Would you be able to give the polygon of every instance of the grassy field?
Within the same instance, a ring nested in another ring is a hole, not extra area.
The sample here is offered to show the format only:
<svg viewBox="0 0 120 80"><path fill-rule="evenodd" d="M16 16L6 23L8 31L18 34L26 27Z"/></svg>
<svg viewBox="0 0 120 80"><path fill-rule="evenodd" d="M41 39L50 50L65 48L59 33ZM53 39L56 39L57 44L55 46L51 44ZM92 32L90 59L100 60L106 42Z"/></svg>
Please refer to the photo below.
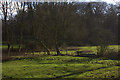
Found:
<svg viewBox="0 0 120 80"><path fill-rule="evenodd" d="M8 47L7 45L3 45L1 46L0 47L0 48L5 49L9 48ZM20 47L17 45L12 45L14 49L18 49Z"/></svg>
<svg viewBox="0 0 120 80"><path fill-rule="evenodd" d="M120 60L116 60L105 58L97 58L85 57L61 56L45 56L46 55L42 56L27 57L17 56L13 57L13 60L7 61L2 63L2 77L5 78L120 78L119 72L120 72L118 69L120 69ZM92 53L96 54L96 46L85 46L81 47L69 47L72 48L79 48L79 51L93 51L89 53L91 54ZM108 47L118 50L118 46L116 45L111 45ZM74 54L76 50L68 50L67 53L70 54ZM34 54L47 54L43 52L37 53L35 52ZM66 54L66 51L61 51L62 54ZM56 52L52 51L51 54L56 54Z"/></svg>
<svg viewBox="0 0 120 80"><path fill-rule="evenodd" d="M116 78L120 77L120 75L118 74L120 71L118 73L118 69L120 69L120 61L116 60L105 59L101 58L95 58L81 57L63 56L44 56L40 57L21 57L20 59L20 57L15 60L6 62L3 62L2 67L3 65L2 70L3 74L2 75L3 78Z"/></svg>
<svg viewBox="0 0 120 80"><path fill-rule="evenodd" d="M97 46L82 46L80 47L67 47L67 49L71 48L75 49L76 48L79 50L68 50L67 52L63 50L63 51L60 52L63 54L77 55L74 53L77 51L92 51L87 53L88 54L97 54ZM111 49L115 49L113 50L118 51L120 49L117 47L120 47L120 45L110 45L109 48ZM36 52L33 54L48 54L45 52ZM51 51L52 56L53 55L57 54L56 51ZM27 52L26 54L28 54Z"/></svg>

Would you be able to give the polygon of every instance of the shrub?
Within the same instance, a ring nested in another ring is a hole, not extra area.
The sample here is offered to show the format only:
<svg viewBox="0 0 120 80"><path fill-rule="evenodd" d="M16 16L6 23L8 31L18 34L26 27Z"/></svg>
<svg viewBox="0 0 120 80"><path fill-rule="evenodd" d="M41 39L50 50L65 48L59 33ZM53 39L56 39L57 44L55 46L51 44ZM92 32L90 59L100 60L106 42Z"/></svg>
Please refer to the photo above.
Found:
<svg viewBox="0 0 120 80"><path fill-rule="evenodd" d="M118 56L119 52L114 49L108 49L107 53L103 55L105 56L103 57L106 57L112 59L119 59L119 54Z"/></svg>
<svg viewBox="0 0 120 80"><path fill-rule="evenodd" d="M97 49L97 55L100 57L104 57L112 59L119 59L120 53L119 54L120 51L110 48L108 47L110 46L101 45L103 46L98 46Z"/></svg>
<svg viewBox="0 0 120 80"><path fill-rule="evenodd" d="M102 56L108 52L108 46L106 45L100 45L102 46L97 46L97 54L98 56Z"/></svg>

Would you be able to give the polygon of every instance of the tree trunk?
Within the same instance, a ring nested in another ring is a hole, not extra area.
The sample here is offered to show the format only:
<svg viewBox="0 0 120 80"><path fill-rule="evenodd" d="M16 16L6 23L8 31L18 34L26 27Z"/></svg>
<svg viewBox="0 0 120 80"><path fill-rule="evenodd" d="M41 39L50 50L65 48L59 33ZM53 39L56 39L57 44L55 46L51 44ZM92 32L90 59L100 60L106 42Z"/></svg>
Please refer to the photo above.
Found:
<svg viewBox="0 0 120 80"><path fill-rule="evenodd" d="M8 56L10 56L10 47L11 47L10 43L8 43Z"/></svg>
<svg viewBox="0 0 120 80"><path fill-rule="evenodd" d="M47 52L48 55L50 55L50 51L45 44L41 41L42 46L44 47Z"/></svg>
<svg viewBox="0 0 120 80"><path fill-rule="evenodd" d="M57 55L61 55L59 48L56 46Z"/></svg>
<svg viewBox="0 0 120 80"><path fill-rule="evenodd" d="M20 43L18 51L21 52L21 45Z"/></svg>
<svg viewBox="0 0 120 80"><path fill-rule="evenodd" d="M22 46L21 48L23 38L23 34L21 29L20 36L19 45L19 49L18 50L20 54L22 48Z"/></svg>
<svg viewBox="0 0 120 80"><path fill-rule="evenodd" d="M57 55L61 55L58 45L58 33L57 26L55 26L55 46L57 54ZM56 22L56 24L57 24L57 23Z"/></svg>
<svg viewBox="0 0 120 80"><path fill-rule="evenodd" d="M57 42L56 42L55 46L56 44L56 49L57 55L61 55L60 50L59 50Z"/></svg>
<svg viewBox="0 0 120 80"><path fill-rule="evenodd" d="M120 30L119 32L120 28L120 15L119 13L118 20L118 34L120 34ZM120 35L118 35L118 43L120 46L120 40L119 42L120 38ZM120 7L119 5L119 9L120 11Z"/></svg>

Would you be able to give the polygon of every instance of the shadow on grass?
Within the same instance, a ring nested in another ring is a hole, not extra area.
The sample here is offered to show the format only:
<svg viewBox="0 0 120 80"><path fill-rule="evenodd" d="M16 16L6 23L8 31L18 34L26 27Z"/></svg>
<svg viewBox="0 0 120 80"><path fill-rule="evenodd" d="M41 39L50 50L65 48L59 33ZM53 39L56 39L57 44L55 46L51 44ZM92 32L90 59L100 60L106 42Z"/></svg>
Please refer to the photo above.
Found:
<svg viewBox="0 0 120 80"><path fill-rule="evenodd" d="M97 58L100 57L94 54L81 54L76 56L81 57L88 57L93 58Z"/></svg>
<svg viewBox="0 0 120 80"><path fill-rule="evenodd" d="M80 74L90 71L97 70L105 68L109 68L107 67L99 67L101 68L93 69L89 70L80 72L74 72L70 74L58 76L54 78L62 78L74 75ZM109 67L111 67L110 65Z"/></svg>

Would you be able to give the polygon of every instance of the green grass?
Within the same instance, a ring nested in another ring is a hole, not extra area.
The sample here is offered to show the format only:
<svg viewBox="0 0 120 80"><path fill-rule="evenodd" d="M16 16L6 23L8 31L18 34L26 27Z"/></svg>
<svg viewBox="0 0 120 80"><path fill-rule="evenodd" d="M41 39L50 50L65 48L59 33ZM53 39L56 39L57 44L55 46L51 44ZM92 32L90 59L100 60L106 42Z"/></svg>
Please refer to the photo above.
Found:
<svg viewBox="0 0 120 80"><path fill-rule="evenodd" d="M83 46L79 47L67 47L70 48L80 48L80 50L89 50L96 51L96 46ZM120 47L120 45L111 45L109 46L110 48L119 49L118 47ZM0 44L0 48L7 49L7 45L3 45L1 46ZM12 44L13 48L18 48L18 45L13 45ZM25 47L24 44L23 47Z"/></svg>
<svg viewBox="0 0 120 80"><path fill-rule="evenodd" d="M97 47L95 46L82 46L80 47L68 47L68 49L71 48L79 48L79 50L75 50L67 51L68 52L66 53L66 51L59 51L63 54L71 54L69 55L73 54L71 55L76 55L76 53L74 52L79 51L93 51L88 53L91 54L97 54ZM111 49L115 49L117 52L119 48L117 47L120 47L120 45L110 45L109 48ZM48 53L45 52L36 52L33 54L43 54L41 55L46 54ZM52 56L53 55L57 54L56 51L52 51L50 52ZM30 53L25 53L28 54Z"/></svg>
<svg viewBox="0 0 120 80"><path fill-rule="evenodd" d="M91 50L89 51L97 52L97 47L95 46L85 46L81 47L78 48L81 48L80 51ZM112 49L118 50L120 46L120 45L109 45L109 48Z"/></svg>
<svg viewBox="0 0 120 80"><path fill-rule="evenodd" d="M82 75L77 75L77 77L78 77L81 78L79 77L90 78L118 78L119 76L118 68L119 70L120 68L119 66L113 66L111 67L105 68L103 69L95 70L83 73ZM103 74L103 72L104 72L104 73Z"/></svg>
<svg viewBox="0 0 120 80"><path fill-rule="evenodd" d="M45 56L41 57L23 57L17 58L18 60L9 61L7 62L3 62L2 66L2 70L3 74L2 75L3 78L22 78L57 78L55 77L62 78L109 78L113 77L117 78L119 77L118 72L118 68L120 68L118 64L120 64L120 61L116 60L111 60L99 58L95 58L81 57L63 56Z"/></svg>
<svg viewBox="0 0 120 80"><path fill-rule="evenodd" d="M75 55L75 53L76 51L73 50L73 51L67 51L67 53L66 53L66 51L60 51L61 52L61 54L70 54L70 55L72 54L72 55ZM43 55L43 54L47 54L47 52L35 52L34 54L40 54ZM52 51L50 52L51 55L54 55L58 53L56 51ZM30 54L30 53L26 53L26 54ZM32 53L31 54L32 54Z"/></svg>
<svg viewBox="0 0 120 80"><path fill-rule="evenodd" d="M9 48L8 47L7 45L3 45L1 46L0 47L0 48L5 49ZM17 45L12 45L14 49L18 49L20 47Z"/></svg>
<svg viewBox="0 0 120 80"><path fill-rule="evenodd" d="M28 57L16 56L15 55L14 60L5 62L3 62L2 67L2 77L5 78L112 78L112 77L116 78L120 77L118 73L119 73L118 69L120 68L120 60L113 60L105 58L97 58L81 57L63 56L48 56ZM96 46L84 46L82 47L70 47L73 48L79 48L79 51L94 51L90 53L96 53ZM113 49L118 50L118 46L116 45L110 45L109 47ZM70 51L67 51L67 54L75 54L76 51L74 50ZM47 54L43 52L42 52L38 52L34 54ZM66 51L61 51L62 54L66 54ZM54 51L52 51L51 54L56 54L56 52ZM6 48L5 44L3 47L4 48ZM17 49L17 46L13 46L16 47ZM27 52L26 54L28 54Z"/></svg>

